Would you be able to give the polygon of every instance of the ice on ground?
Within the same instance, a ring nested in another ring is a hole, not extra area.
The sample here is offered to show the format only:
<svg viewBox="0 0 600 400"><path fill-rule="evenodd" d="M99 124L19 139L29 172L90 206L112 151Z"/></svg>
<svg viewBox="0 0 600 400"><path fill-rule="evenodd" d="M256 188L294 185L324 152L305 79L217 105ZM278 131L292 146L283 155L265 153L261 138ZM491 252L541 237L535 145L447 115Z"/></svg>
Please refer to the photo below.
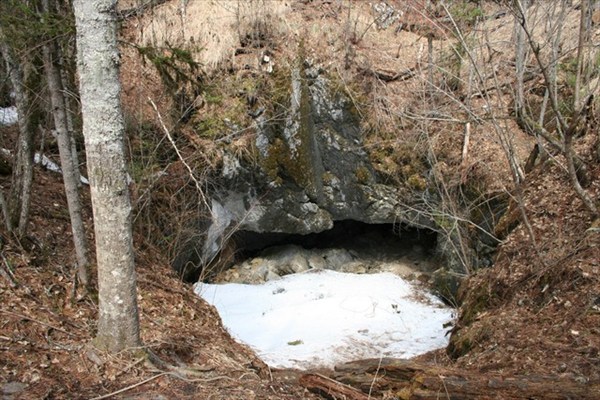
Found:
<svg viewBox="0 0 600 400"><path fill-rule="evenodd" d="M34 158L34 163L39 164L48 170L62 174L62 171L59 165L54 162L44 155L40 155L40 153L35 153ZM89 185L89 181L85 176L80 175L80 182L86 185Z"/></svg>
<svg viewBox="0 0 600 400"><path fill-rule="evenodd" d="M446 331L442 325L453 318L453 309L447 307L433 295L415 287L398 276L389 273L369 274L353 274L324 270L312 270L304 273L289 275L277 280L258 285L230 284L195 284L196 293L216 307L225 326L234 338L251 346L266 363L276 368L294 368L331 367L339 363L364 358L385 357L408 358L447 345Z"/></svg>
<svg viewBox="0 0 600 400"><path fill-rule="evenodd" d="M0 126L7 126L15 124L18 122L18 117L17 110L15 106L11 106L13 107L1 108L0 106Z"/></svg>

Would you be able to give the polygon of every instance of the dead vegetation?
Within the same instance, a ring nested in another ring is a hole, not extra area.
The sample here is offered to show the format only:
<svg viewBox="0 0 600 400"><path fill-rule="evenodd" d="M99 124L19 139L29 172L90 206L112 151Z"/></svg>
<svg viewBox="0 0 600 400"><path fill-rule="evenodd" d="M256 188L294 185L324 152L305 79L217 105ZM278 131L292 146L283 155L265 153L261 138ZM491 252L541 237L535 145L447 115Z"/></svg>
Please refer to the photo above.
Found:
<svg viewBox="0 0 600 400"><path fill-rule="evenodd" d="M123 47L123 99L134 134L130 141L137 236L139 296L143 343L158 359L128 359L98 354L86 345L94 335L97 308L92 299L78 299L73 287L70 230L60 178L49 172L36 170L31 234L25 243L13 243L3 231L3 275L0 279L0 385L20 381L26 385L14 398L98 398L127 388L118 397L295 399L314 397L298 384L296 373L270 371L249 349L233 341L221 326L218 315L177 278L169 266L179 240L191 232L190 224L204 213L190 175L165 138L148 98L156 103L183 154L200 179L223 165L225 143L239 157L253 162L253 125L248 112L256 112L273 95L285 98L286 67L297 56L296 39L303 39L309 59L324 66L332 82L352 99L368 133L367 146L377 171L385 178L417 190L432 184L469 204L461 210L475 211L479 205L496 196L513 197L513 206L496 225L500 241L493 268L480 270L462 287L461 312L448 349L449 359L442 351L420 357L427 362L472 372L527 375L536 374L585 382L600 380L600 227L570 186L564 157L553 153L527 173L520 187L529 230L518 207L509 163L503 155L509 143L517 164L523 166L535 141L518 126L510 112L514 99L513 24L504 7L484 1L480 11L486 18L477 30L471 31L475 10L463 8L461 26L474 57L470 61L466 46L425 16L420 1L389 1L399 12L392 28L382 29L369 2L322 1L254 2L217 1L167 2L126 20ZM152 62L145 61L133 44L191 51L202 69L197 91L169 92ZM597 124L574 142L577 153L587 163L592 180L586 191L594 200L600 198ZM559 85L568 95L576 27L576 9L566 15L565 47L567 55L559 70ZM528 106L539 112L544 98L539 70L531 61L527 78ZM434 211L425 207L449 232L455 227L449 217L471 217L469 211L459 215L454 207ZM266 54L273 64L274 75L263 69ZM434 50L434 70L430 73L429 44ZM91 232L91 212L86 208L86 228ZM179 120L190 109L194 112L185 124ZM475 82L476 66L485 78ZM438 10L438 19L445 20L444 9ZM463 232L469 236L473 228L466 225ZM270 79L279 74L281 86ZM539 39L544 31L533 32Z"/></svg>
<svg viewBox="0 0 600 400"><path fill-rule="evenodd" d="M12 399L46 398L51 399L149 398L160 395L170 398L232 398L288 399L310 398L303 388L283 382L248 348L234 341L222 326L217 312L194 294L188 285L182 283L171 269L164 254L153 248L141 237L136 238L137 255L138 295L143 343L153 356L136 359L100 353L89 344L95 333L97 307L93 297L79 298L73 288L73 258L66 202L60 176L54 173L37 169L35 175L31 230L22 249L3 232L2 268L14 277L13 284L4 277L0 278L0 360L0 387L6 397L10 382L23 384ZM90 209L85 208L87 225L91 223ZM125 389L121 394L107 395Z"/></svg>

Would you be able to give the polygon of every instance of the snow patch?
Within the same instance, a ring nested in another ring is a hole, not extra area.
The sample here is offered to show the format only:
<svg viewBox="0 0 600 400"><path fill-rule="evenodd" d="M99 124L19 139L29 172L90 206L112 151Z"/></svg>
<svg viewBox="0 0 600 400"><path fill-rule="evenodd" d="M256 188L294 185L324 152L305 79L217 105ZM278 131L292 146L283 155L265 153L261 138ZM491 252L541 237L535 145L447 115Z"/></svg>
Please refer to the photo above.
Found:
<svg viewBox="0 0 600 400"><path fill-rule="evenodd" d="M34 158L34 162L35 164L39 164L43 167L50 171L59 173L63 173L60 167L46 156L39 153L35 153Z"/></svg>
<svg viewBox="0 0 600 400"><path fill-rule="evenodd" d="M288 275L280 279L259 285L196 283L195 292L208 302L216 307L225 326L234 338L251 346L266 363L275 368L295 368L332 367L336 364L363 358L386 357L409 358L447 345L446 331L442 325L453 318L453 309L447 307L433 295L390 273L368 274L354 274L323 270L312 270L304 273Z"/></svg>
<svg viewBox="0 0 600 400"><path fill-rule="evenodd" d="M18 121L18 117L17 110L15 106L10 106L12 107L2 108L0 106L0 126L8 126L16 124Z"/></svg>
<svg viewBox="0 0 600 400"><path fill-rule="evenodd" d="M44 155L40 155L39 153L35 153L34 158L34 163L39 164L48 170L62 174L62 171L60 167L46 156ZM80 182L86 185L89 185L89 182L87 178L81 175L80 176Z"/></svg>

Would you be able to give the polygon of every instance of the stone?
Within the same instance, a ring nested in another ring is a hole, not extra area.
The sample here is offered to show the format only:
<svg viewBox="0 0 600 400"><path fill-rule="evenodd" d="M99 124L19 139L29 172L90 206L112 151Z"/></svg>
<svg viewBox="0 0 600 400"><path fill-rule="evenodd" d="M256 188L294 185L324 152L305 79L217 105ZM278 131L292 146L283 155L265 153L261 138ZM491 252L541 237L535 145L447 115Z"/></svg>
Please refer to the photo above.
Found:
<svg viewBox="0 0 600 400"><path fill-rule="evenodd" d="M336 271L341 270L345 265L349 264L355 260L348 250L344 249L336 248L332 248L330 249L325 249L318 252L325 261L325 269L336 270Z"/></svg>
<svg viewBox="0 0 600 400"><path fill-rule="evenodd" d="M216 255L235 229L258 233L310 234L330 230L337 221L352 220L372 224L397 224L401 223L441 231L431 213L418 212L424 203L434 211L439 200L430 190L416 191L393 182L377 172L364 145L360 116L352 100L330 80L323 68L309 60L292 67L282 89L289 92L289 103L276 119L266 111L255 117L256 131L253 157L236 159L225 146L221 170L210 177L212 190L207 194L211 200L211 216L207 224L197 224L196 228L202 232L188 239L173 265L181 271L193 259L191 264L203 266ZM277 268L270 266L263 272L271 276L304 271L310 268L338 269L354 259L346 255L331 259L309 257L304 260L287 260ZM479 254L456 254L461 237L440 235L436 254L452 271L463 273L468 269L462 263L476 258ZM397 18L398 12L381 2L373 6L383 28ZM489 265L488 249L482 247L481 256L481 265ZM410 258L421 258L416 248ZM239 273L250 279L257 278Z"/></svg>
<svg viewBox="0 0 600 400"><path fill-rule="evenodd" d="M2 387L2 393L5 395L15 395L19 393L24 391L27 387L28 385L24 383L13 381L5 383Z"/></svg>

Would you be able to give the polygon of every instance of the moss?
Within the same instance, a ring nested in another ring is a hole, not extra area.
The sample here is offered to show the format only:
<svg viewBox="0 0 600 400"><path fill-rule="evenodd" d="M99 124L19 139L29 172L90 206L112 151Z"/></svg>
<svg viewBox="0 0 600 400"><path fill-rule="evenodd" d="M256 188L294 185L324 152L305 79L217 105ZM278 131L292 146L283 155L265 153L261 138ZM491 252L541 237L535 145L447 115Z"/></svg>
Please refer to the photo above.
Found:
<svg viewBox="0 0 600 400"><path fill-rule="evenodd" d="M418 174L413 174L408 178L407 182L410 187L415 190L420 191L424 191L427 187L427 181L422 177Z"/></svg>
<svg viewBox="0 0 600 400"><path fill-rule="evenodd" d="M263 170L267 175L270 181L282 180L279 176L279 172L280 166L285 158L286 148L285 150L285 145L282 139L277 138L269 145L268 154L266 157L261 157L260 164Z"/></svg>
<svg viewBox="0 0 600 400"><path fill-rule="evenodd" d="M369 183L371 176L369 169L364 166L360 166L356 169L355 173L358 183L363 184L363 185Z"/></svg>
<svg viewBox="0 0 600 400"><path fill-rule="evenodd" d="M480 325L482 326L472 327L468 329L463 329L456 332L451 336L447 349L447 352L451 359L455 360L467 354L478 344L488 339L491 335L492 331L487 325Z"/></svg>
<svg viewBox="0 0 600 400"><path fill-rule="evenodd" d="M351 99L345 106L346 110L358 121L362 120L364 116L369 115L368 105L371 103L368 95L368 91L361 87L357 80L343 80L340 74L336 73L328 73L326 75L332 95L340 99L340 98Z"/></svg>
<svg viewBox="0 0 600 400"><path fill-rule="evenodd" d="M464 302L461 311L460 321L463 326L467 326L474 322L478 314L491 306L494 300L494 297L487 283L482 283L470 289L467 297Z"/></svg>
<svg viewBox="0 0 600 400"><path fill-rule="evenodd" d="M321 178L322 182L326 185L331 185L334 181L336 178L336 176L329 171L327 171L323 173Z"/></svg>
<svg viewBox="0 0 600 400"><path fill-rule="evenodd" d="M224 95L220 94L216 94L211 96L205 97L207 104L207 111L202 116L198 116L193 119L194 129L200 137L213 140L231 132L231 125L244 126L245 120L244 120L246 108L240 98L227 98L227 108L224 103Z"/></svg>
<svg viewBox="0 0 600 400"><path fill-rule="evenodd" d="M302 68L303 53L300 49L296 68L284 79L280 76L274 78L279 85L286 84L286 88L273 89L273 106L276 110L277 115L289 115L290 109L295 113L291 115L292 121L279 120L271 125L271 136L266 156L259 157L259 163L271 181L275 181L278 177L283 178L282 174L293 181L300 187L306 190L309 195L316 195L320 192L321 178L315 171L313 156L314 152L313 145L312 108L307 80ZM299 105L295 111L290 105L293 92L293 85L296 81L300 82ZM295 130L290 132L292 137L288 138L283 137L286 129Z"/></svg>

